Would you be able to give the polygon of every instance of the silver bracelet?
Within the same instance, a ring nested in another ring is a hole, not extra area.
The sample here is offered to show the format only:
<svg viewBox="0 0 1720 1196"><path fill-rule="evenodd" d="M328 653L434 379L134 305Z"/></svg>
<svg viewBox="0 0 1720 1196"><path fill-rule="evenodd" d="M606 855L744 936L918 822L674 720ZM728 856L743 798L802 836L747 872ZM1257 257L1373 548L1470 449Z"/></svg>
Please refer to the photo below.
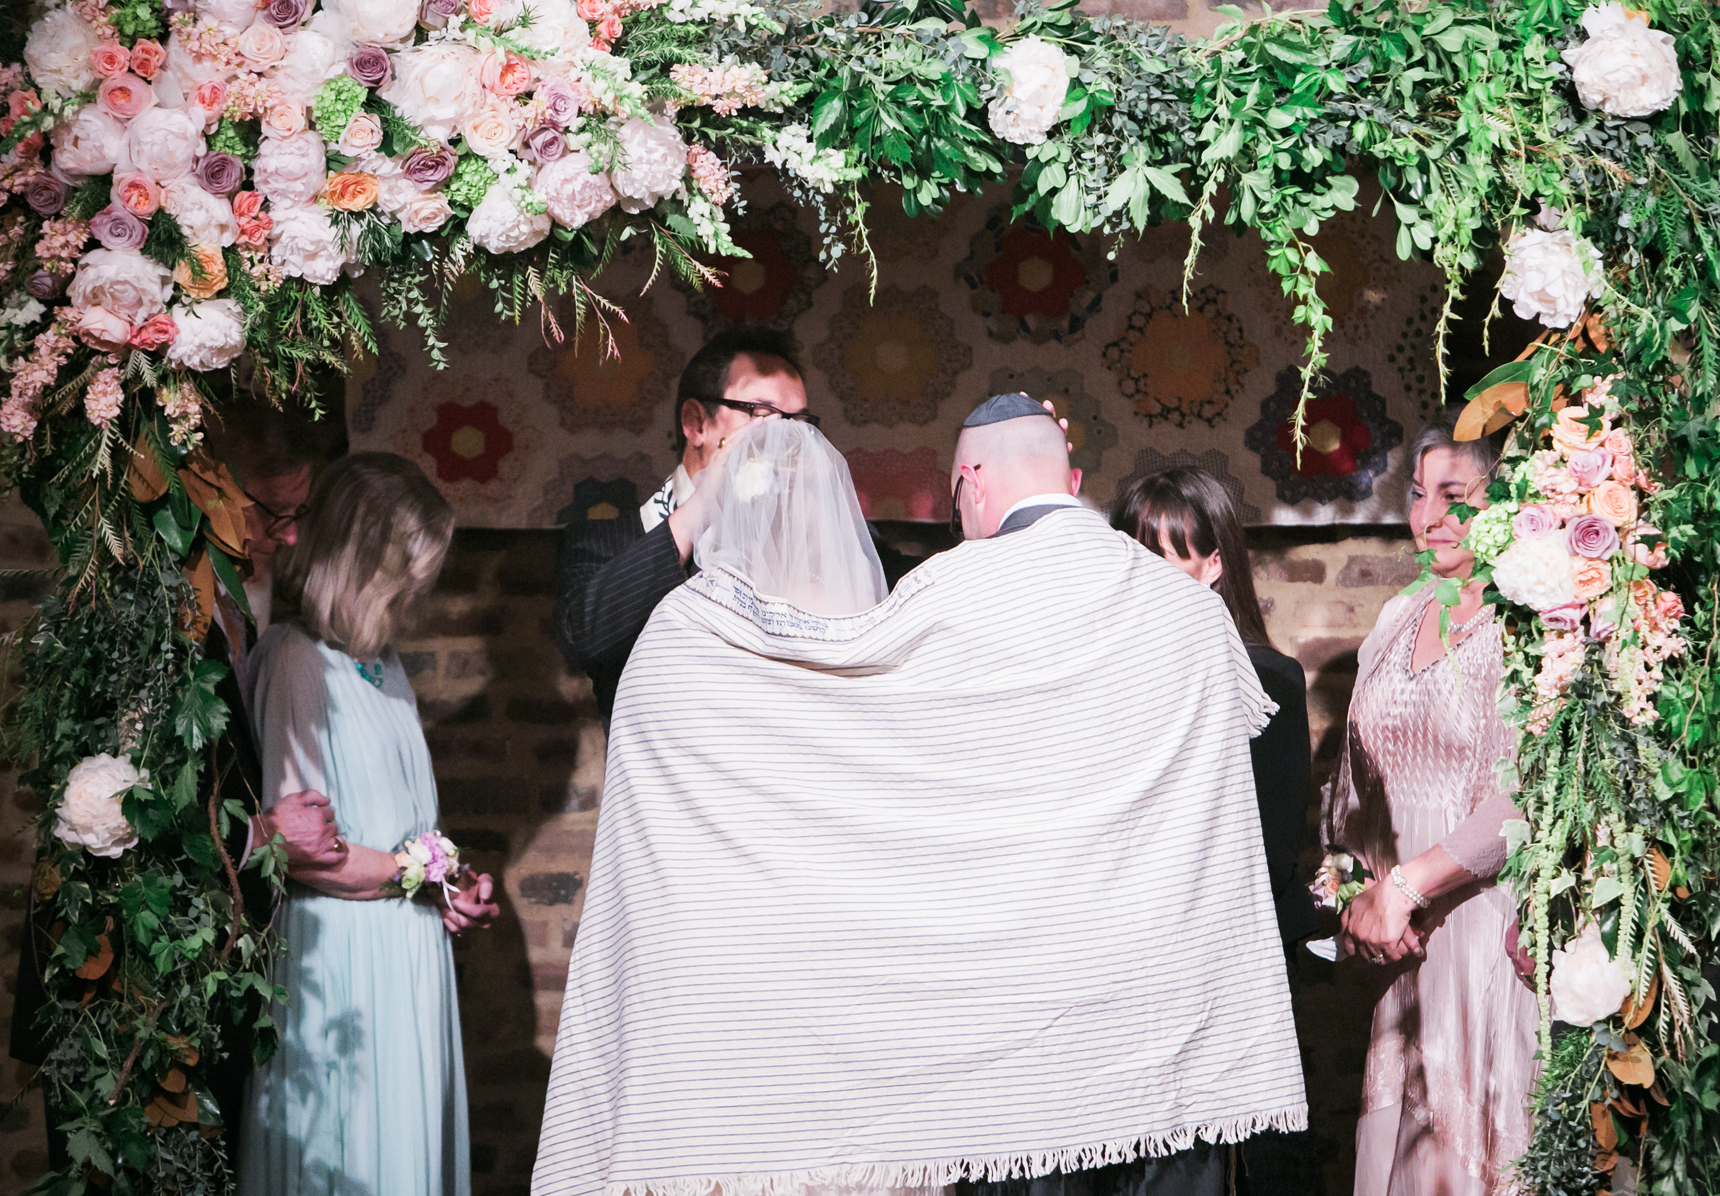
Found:
<svg viewBox="0 0 1720 1196"><path fill-rule="evenodd" d="M1402 874L1400 867L1394 865L1389 874L1391 883L1408 898L1417 909L1425 910L1431 905L1430 901L1409 884Z"/></svg>

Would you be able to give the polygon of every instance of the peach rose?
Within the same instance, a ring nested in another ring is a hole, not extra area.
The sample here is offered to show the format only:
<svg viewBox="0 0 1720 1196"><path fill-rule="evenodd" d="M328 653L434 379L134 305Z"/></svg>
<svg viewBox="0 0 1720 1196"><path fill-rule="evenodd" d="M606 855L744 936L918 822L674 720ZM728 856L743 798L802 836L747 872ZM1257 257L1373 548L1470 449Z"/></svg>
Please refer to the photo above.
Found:
<svg viewBox="0 0 1720 1196"><path fill-rule="evenodd" d="M190 106L202 111L205 115L205 124L211 124L220 118L227 106L228 98L228 89L224 80L212 79L200 83L193 92Z"/></svg>
<svg viewBox="0 0 1720 1196"><path fill-rule="evenodd" d="M1638 511L1635 494L1630 488L1616 481L1601 482L1587 498L1587 505L1591 511L1605 519L1617 528L1623 528L1636 521Z"/></svg>
<svg viewBox="0 0 1720 1196"><path fill-rule="evenodd" d="M263 200L262 193L254 191L241 191L233 196L232 205L235 217L242 219L248 219L256 217L261 212Z"/></svg>
<svg viewBox="0 0 1720 1196"><path fill-rule="evenodd" d="M493 21L499 4L499 0L468 0L468 14L471 20L481 25L488 25Z"/></svg>
<svg viewBox="0 0 1720 1196"><path fill-rule="evenodd" d="M171 317L163 313L152 317L132 330L129 341L132 346L147 351L152 351L171 343L177 333L177 328Z"/></svg>
<svg viewBox="0 0 1720 1196"><path fill-rule="evenodd" d="M1598 409L1591 409L1581 403L1573 403L1558 412L1551 434L1555 446L1566 456L1576 451L1601 447L1610 430L1607 420L1602 415L1598 431L1593 431L1585 421L1602 414Z"/></svg>
<svg viewBox="0 0 1720 1196"><path fill-rule="evenodd" d="M1683 604L1679 595L1673 592L1663 590L1656 595L1653 610L1646 613L1652 625L1661 630L1669 629L1681 619L1685 613Z"/></svg>
<svg viewBox="0 0 1720 1196"><path fill-rule="evenodd" d="M130 63L132 71L144 79L153 81L166 61L166 51L161 45L152 39L139 39L132 47L130 55Z"/></svg>
<svg viewBox="0 0 1720 1196"><path fill-rule="evenodd" d="M1573 574L1577 598L1582 601L1590 601L1607 592L1611 585L1611 570L1609 565L1603 561L1582 558L1573 560Z"/></svg>
<svg viewBox="0 0 1720 1196"><path fill-rule="evenodd" d="M75 330L77 336L88 345L101 351L112 352L124 346L131 335L131 327L124 318L97 305L86 308L82 313Z"/></svg>
<svg viewBox="0 0 1720 1196"><path fill-rule="evenodd" d="M494 94L505 97L517 96L529 88L533 80L534 70L529 61L517 55L494 51L485 55L480 66L479 79L482 86Z"/></svg>
<svg viewBox="0 0 1720 1196"><path fill-rule="evenodd" d="M130 73L122 73L104 81L98 89L97 98L98 107L109 115L121 121L129 121L155 105L157 99L153 90L147 82Z"/></svg>
<svg viewBox="0 0 1720 1196"><path fill-rule="evenodd" d="M507 149L515 139L517 131L513 123L508 106L494 102L480 110L463 123L460 130L469 148L475 153L486 158L492 157Z"/></svg>
<svg viewBox="0 0 1720 1196"><path fill-rule="evenodd" d="M125 73L130 64L130 54L124 46L117 42L103 42L90 50L90 65L92 70L104 80Z"/></svg>
<svg viewBox="0 0 1720 1196"><path fill-rule="evenodd" d="M606 15L608 10L604 0L578 0L576 10L580 18L587 21L599 21Z"/></svg>
<svg viewBox="0 0 1720 1196"><path fill-rule="evenodd" d="M197 264L195 276L190 261L183 260L174 268L173 279L182 292L192 299L203 300L212 298L228 285L229 279L222 253L219 247L205 245L191 246L191 253Z"/></svg>
<svg viewBox="0 0 1720 1196"><path fill-rule="evenodd" d="M329 176L323 189L322 200L327 207L337 211L355 212L368 209L376 204L381 189L375 176L364 172L343 172Z"/></svg>
<svg viewBox="0 0 1720 1196"><path fill-rule="evenodd" d="M145 174L134 173L115 176L111 190L111 198L114 203L142 219L148 219L160 208L161 192L159 185Z"/></svg>
<svg viewBox="0 0 1720 1196"><path fill-rule="evenodd" d="M240 55L252 70L261 72L281 62L287 54L287 43L280 29L265 20L258 20L245 29L237 40L236 47Z"/></svg>
<svg viewBox="0 0 1720 1196"><path fill-rule="evenodd" d="M275 137L289 137L303 131L307 126L305 108L301 103L290 99L277 99L268 104L260 116L266 134Z"/></svg>

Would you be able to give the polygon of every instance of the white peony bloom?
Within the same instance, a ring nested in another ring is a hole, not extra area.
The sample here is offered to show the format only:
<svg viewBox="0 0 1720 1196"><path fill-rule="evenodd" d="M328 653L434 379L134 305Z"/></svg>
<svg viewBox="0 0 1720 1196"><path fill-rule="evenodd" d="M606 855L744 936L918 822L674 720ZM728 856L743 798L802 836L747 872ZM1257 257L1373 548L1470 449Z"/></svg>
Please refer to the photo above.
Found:
<svg viewBox="0 0 1720 1196"><path fill-rule="evenodd" d="M1593 245L1565 230L1551 231L1536 229L1519 232L1508 244L1506 266L1499 285L1502 296L1513 301L1513 309L1520 319L1538 318L1543 325L1555 328L1567 327L1578 319L1586 302L1603 294L1604 282L1600 255Z"/></svg>
<svg viewBox="0 0 1720 1196"><path fill-rule="evenodd" d="M398 109L403 117L430 137L445 142L451 139L459 125L483 103L485 96L478 80L479 54L468 46L452 42L435 42L409 48L393 56L394 78L378 94Z"/></svg>
<svg viewBox="0 0 1720 1196"><path fill-rule="evenodd" d="M670 120L659 118L649 123L639 118L632 118L623 123L617 131L623 165L611 172L611 182L625 211L635 213L650 209L661 199L672 194L680 188L686 169L687 147Z"/></svg>
<svg viewBox="0 0 1720 1196"><path fill-rule="evenodd" d="M1509 600L1539 611L1545 611L1577 601L1572 563L1563 536L1543 536L1518 539L1495 559L1493 566L1493 585Z"/></svg>
<svg viewBox="0 0 1720 1196"><path fill-rule="evenodd" d="M272 205L274 243L270 258L288 277L301 277L316 285L328 285L336 281L351 256L325 209L312 203L289 203Z"/></svg>
<svg viewBox="0 0 1720 1196"><path fill-rule="evenodd" d="M207 192L194 178L188 176L168 182L162 189L161 206L175 217L189 242L195 245L225 247L233 244L237 236L237 222L229 199Z"/></svg>
<svg viewBox="0 0 1720 1196"><path fill-rule="evenodd" d="M253 180L255 188L271 200L296 204L309 203L317 197L326 179L326 151L322 136L315 131L303 130L289 136L263 139L253 164Z"/></svg>
<svg viewBox="0 0 1720 1196"><path fill-rule="evenodd" d="M211 18L221 26L224 32L235 36L253 22L261 5L254 0L194 0L190 6L194 16Z"/></svg>
<svg viewBox="0 0 1720 1196"><path fill-rule="evenodd" d="M989 109L991 127L1002 139L1018 144L1035 144L1044 141L1058 119L1068 91L1070 59L1060 49L1035 36L1029 36L1011 46L992 62L993 70L1008 80L1003 92L991 101Z"/></svg>
<svg viewBox="0 0 1720 1196"><path fill-rule="evenodd" d="M1617 117L1643 117L1668 108L1682 89L1682 81L1672 35L1650 28L1646 14L1629 12L1618 2L1590 6L1581 19L1588 37L1585 42L1562 52L1583 105Z"/></svg>
<svg viewBox="0 0 1720 1196"><path fill-rule="evenodd" d="M572 0L532 0L533 23L527 28L515 31L512 37L554 59L571 59L588 46L590 41L589 26L578 15ZM537 60L536 64L542 70L546 65L546 60Z"/></svg>
<svg viewBox="0 0 1720 1196"><path fill-rule="evenodd" d="M108 173L115 168L126 142L126 130L123 124L91 104L79 109L71 118L56 125L49 134L53 149L52 162L57 171L69 177L80 179Z"/></svg>
<svg viewBox="0 0 1720 1196"><path fill-rule="evenodd" d="M138 836L122 813L122 798L129 789L147 779L147 773L140 773L127 758L102 753L85 759L71 769L67 779L66 790L56 816L55 835L69 846L86 848L91 854L115 859L138 842Z"/></svg>
<svg viewBox="0 0 1720 1196"><path fill-rule="evenodd" d="M96 85L97 77L90 63L90 53L98 44L97 34L84 19L68 8L56 8L46 12L31 28L24 47L24 59L31 78L47 97L70 97L91 89Z"/></svg>
<svg viewBox="0 0 1720 1196"><path fill-rule="evenodd" d="M324 0L345 19L351 41L356 44L373 44L391 48L410 43L416 31L421 5L418 0L340 0L336 3Z"/></svg>
<svg viewBox="0 0 1720 1196"><path fill-rule="evenodd" d="M491 186L467 220L467 231L477 245L489 253L505 253L523 250L539 243L549 234L552 222L549 213L527 213L520 208L514 199L513 188L503 182Z"/></svg>
<svg viewBox="0 0 1720 1196"><path fill-rule="evenodd" d="M80 260L68 291L68 297L75 308L82 310L99 306L134 326L165 310L172 293L172 273L166 267L138 252L104 249L91 250Z"/></svg>
<svg viewBox="0 0 1720 1196"><path fill-rule="evenodd" d="M133 119L127 126L126 148L134 169L161 183L190 174L196 158L204 152L203 121L181 109L158 108L150 110Z"/></svg>
<svg viewBox="0 0 1720 1196"><path fill-rule="evenodd" d="M283 98L294 101L301 106L309 106L324 82L344 72L346 56L341 53L341 45L321 29L313 26L299 29L287 35L287 51L285 56L269 73L268 77L278 88Z"/></svg>
<svg viewBox="0 0 1720 1196"><path fill-rule="evenodd" d="M545 197L550 215L559 223L569 228L577 228L609 210L617 201L617 195L606 174L591 172L592 162L584 151L575 150L552 162L545 163L538 168L533 185L534 190Z"/></svg>
<svg viewBox="0 0 1720 1196"><path fill-rule="evenodd" d="M1587 1027L1618 1012L1631 990L1631 978L1627 971L1608 954L1597 924L1591 922L1566 947L1552 951L1549 987L1553 1017L1570 1025Z"/></svg>
<svg viewBox="0 0 1720 1196"><path fill-rule="evenodd" d="M244 348L243 311L236 301L229 299L211 299L199 303L175 305L169 314L177 327L177 334L166 350L167 361L191 370L208 371L225 367L238 357Z"/></svg>

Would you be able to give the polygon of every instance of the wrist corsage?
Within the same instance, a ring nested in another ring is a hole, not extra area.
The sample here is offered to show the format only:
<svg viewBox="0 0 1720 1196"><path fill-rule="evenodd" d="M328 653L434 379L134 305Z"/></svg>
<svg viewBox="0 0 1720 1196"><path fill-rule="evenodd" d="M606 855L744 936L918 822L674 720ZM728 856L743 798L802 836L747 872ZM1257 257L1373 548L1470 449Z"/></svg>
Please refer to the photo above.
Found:
<svg viewBox="0 0 1720 1196"><path fill-rule="evenodd" d="M445 897L451 900L456 890L460 888L459 879L470 872L470 868L459 860L459 849L449 838L437 831L430 831L406 840L395 854L398 869L392 878L383 885L384 895L413 899L426 884L440 884Z"/></svg>
<svg viewBox="0 0 1720 1196"><path fill-rule="evenodd" d="M1349 853L1338 852L1325 855L1309 889L1317 908L1331 910L1342 915L1348 906L1366 887L1366 883L1373 876ZM1329 961L1335 961L1343 952L1343 943L1337 937L1308 941L1305 945L1312 954Z"/></svg>

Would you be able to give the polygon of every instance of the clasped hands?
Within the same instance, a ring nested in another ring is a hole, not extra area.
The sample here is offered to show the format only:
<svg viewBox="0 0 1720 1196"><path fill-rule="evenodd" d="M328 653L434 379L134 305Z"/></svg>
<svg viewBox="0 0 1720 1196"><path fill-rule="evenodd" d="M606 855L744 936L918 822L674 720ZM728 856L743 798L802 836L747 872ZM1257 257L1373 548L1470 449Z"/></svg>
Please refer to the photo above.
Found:
<svg viewBox="0 0 1720 1196"><path fill-rule="evenodd" d="M1410 957L1424 957L1423 935L1411 924L1416 907L1410 897L1395 886L1376 877L1366 880L1364 891L1355 897L1343 914L1341 939L1350 953L1375 964L1394 963Z"/></svg>
<svg viewBox="0 0 1720 1196"><path fill-rule="evenodd" d="M279 835L287 857L287 872L325 872L349 863L353 853L341 835L329 798L317 791L304 791L285 795L268 810L256 815L252 821L252 845L259 848L269 844ZM487 928L500 914L499 904L494 901L494 882L490 874L475 874L472 883L448 896L436 885L434 897L446 930L454 935L473 927ZM392 871L391 858L377 862ZM366 855L384 855L361 848L357 850Z"/></svg>

